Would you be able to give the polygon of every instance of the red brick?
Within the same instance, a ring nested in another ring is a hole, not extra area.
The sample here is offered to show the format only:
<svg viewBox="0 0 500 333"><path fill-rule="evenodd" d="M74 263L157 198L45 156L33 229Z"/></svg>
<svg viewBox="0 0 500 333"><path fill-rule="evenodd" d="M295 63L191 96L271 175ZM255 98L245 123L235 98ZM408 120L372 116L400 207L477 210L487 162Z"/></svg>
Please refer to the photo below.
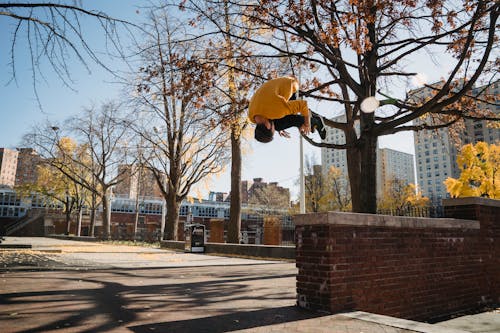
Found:
<svg viewBox="0 0 500 333"><path fill-rule="evenodd" d="M500 221L498 207L496 211L474 207L466 207L472 211L467 212L462 208L453 212L479 218L481 229L427 228L408 228L357 226L333 224L317 225L299 225L296 230L296 237L302 239L302 244L297 249L297 293L306 296L310 309L334 312L349 310L369 311L411 319L427 320L474 308L484 301L483 295L491 302L499 302L500 276Z"/></svg>

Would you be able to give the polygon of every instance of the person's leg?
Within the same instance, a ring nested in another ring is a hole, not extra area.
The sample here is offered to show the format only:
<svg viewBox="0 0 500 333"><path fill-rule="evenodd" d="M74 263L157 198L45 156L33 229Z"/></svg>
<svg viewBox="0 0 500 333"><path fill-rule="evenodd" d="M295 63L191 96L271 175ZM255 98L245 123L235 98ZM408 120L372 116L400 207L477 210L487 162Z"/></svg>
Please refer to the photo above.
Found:
<svg viewBox="0 0 500 333"><path fill-rule="evenodd" d="M314 129L317 129L321 139L325 140L326 136L326 132L325 125L323 119L323 117L311 111L311 131L314 132Z"/></svg>
<svg viewBox="0 0 500 333"><path fill-rule="evenodd" d="M274 124L275 130L278 131L284 130L289 128L294 127L300 128L304 123L304 118L302 115L298 115L294 114L296 115L288 115L282 118L273 120Z"/></svg>

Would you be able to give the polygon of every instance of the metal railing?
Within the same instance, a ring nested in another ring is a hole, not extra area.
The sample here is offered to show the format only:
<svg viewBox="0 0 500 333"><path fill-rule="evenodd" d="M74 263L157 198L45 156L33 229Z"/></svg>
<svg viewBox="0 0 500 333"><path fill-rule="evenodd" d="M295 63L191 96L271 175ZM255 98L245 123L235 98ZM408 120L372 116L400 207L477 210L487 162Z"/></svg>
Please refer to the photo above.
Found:
<svg viewBox="0 0 500 333"><path fill-rule="evenodd" d="M444 210L443 206L429 206L427 207L402 207L391 209L378 209L376 214L383 215L401 216L416 217L430 217L435 218L444 217Z"/></svg>

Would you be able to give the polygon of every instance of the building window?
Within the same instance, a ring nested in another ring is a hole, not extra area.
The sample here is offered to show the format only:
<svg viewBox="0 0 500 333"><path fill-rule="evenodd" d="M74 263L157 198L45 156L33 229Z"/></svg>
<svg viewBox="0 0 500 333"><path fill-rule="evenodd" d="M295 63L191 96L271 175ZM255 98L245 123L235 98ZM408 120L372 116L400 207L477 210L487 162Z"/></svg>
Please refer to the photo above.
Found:
<svg viewBox="0 0 500 333"><path fill-rule="evenodd" d="M145 225L145 216L139 216L138 218L138 222L139 226L144 227Z"/></svg>

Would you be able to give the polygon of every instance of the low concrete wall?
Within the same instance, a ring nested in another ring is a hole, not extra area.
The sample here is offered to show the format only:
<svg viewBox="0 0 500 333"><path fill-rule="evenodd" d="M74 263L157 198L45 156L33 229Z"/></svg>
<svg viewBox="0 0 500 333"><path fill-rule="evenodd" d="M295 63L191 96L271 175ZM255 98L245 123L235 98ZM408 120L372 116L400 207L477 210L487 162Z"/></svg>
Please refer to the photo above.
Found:
<svg viewBox="0 0 500 333"><path fill-rule="evenodd" d="M80 241L96 242L100 240L99 238L88 236L83 236L63 235L58 235L52 234L45 237L47 237L57 239L67 240Z"/></svg>
<svg viewBox="0 0 500 333"><path fill-rule="evenodd" d="M212 253L250 257L270 258L277 259L285 259L290 260L295 259L295 246L272 246L264 245L242 244L216 243L205 243L205 253ZM161 248L166 248L184 251L184 242L178 241L161 241Z"/></svg>
<svg viewBox="0 0 500 333"><path fill-rule="evenodd" d="M184 241L178 241L166 240L162 240L160 243L161 248L165 248L175 250L184 251L185 247L185 245Z"/></svg>
<svg viewBox="0 0 500 333"><path fill-rule="evenodd" d="M489 271L486 262L489 257L481 234L479 221L472 220L414 218L352 213L330 212L326 213L298 215L294 217L296 228L297 298L299 306L334 313L342 311L358 310L416 320L433 320L459 312L474 309L481 305L498 301L492 284L494 280Z"/></svg>

